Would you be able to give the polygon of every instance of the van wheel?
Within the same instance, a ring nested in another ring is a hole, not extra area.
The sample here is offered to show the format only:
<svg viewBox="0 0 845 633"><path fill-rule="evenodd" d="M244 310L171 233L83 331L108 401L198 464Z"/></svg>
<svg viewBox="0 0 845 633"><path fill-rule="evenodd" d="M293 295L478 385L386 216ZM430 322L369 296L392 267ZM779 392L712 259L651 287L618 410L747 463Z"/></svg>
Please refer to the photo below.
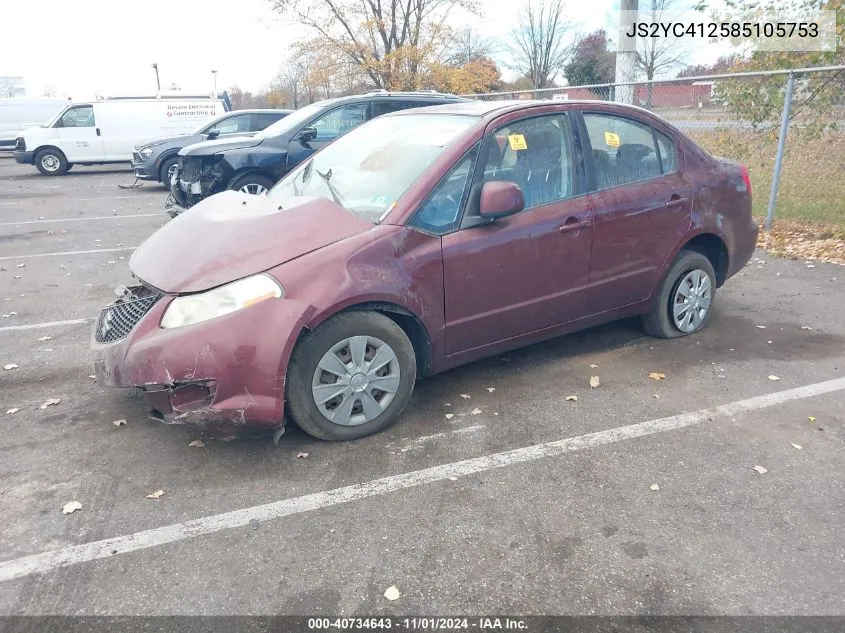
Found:
<svg viewBox="0 0 845 633"><path fill-rule="evenodd" d="M643 325L646 332L653 336L663 338L675 338L695 333L706 327L711 318L716 288L716 276L710 260L698 251L682 250L667 274L653 307L649 313L643 317Z"/></svg>
<svg viewBox="0 0 845 633"><path fill-rule="evenodd" d="M56 176L63 175L68 170L69 166L66 158L62 152L58 149L48 148L38 152L35 157L35 165L42 175L51 176Z"/></svg>
<svg viewBox="0 0 845 633"><path fill-rule="evenodd" d="M287 372L287 406L293 420L303 431L319 439L334 441L358 439L381 431L396 422L411 397L416 378L416 358L412 344L401 327L384 315L375 312L351 311L334 316L313 331L306 333L296 345Z"/></svg>
<svg viewBox="0 0 845 633"><path fill-rule="evenodd" d="M171 179L178 165L178 155L164 161L160 169L159 176L160 182L168 188L171 186Z"/></svg>
<svg viewBox="0 0 845 633"><path fill-rule="evenodd" d="M229 188L233 190L254 195L261 195L266 193L275 183L269 179L259 174L248 174L234 181Z"/></svg>

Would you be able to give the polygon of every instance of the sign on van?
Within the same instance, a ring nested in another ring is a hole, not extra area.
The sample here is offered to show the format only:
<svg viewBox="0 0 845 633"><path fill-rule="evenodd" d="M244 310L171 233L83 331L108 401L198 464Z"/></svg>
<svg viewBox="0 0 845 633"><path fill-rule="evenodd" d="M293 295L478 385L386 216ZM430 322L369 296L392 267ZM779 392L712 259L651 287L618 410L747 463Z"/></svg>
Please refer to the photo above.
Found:
<svg viewBox="0 0 845 633"><path fill-rule="evenodd" d="M217 115L217 103L201 103L199 104L168 104L167 109L167 116L170 117L182 118L201 117L205 118Z"/></svg>

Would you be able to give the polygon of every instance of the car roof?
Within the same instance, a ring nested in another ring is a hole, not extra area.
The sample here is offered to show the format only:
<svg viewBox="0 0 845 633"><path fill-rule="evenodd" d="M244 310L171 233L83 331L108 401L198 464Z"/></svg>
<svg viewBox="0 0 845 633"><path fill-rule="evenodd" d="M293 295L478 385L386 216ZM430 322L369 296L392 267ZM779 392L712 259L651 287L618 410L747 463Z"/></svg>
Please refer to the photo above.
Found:
<svg viewBox="0 0 845 633"><path fill-rule="evenodd" d="M257 113L291 113L295 110L285 109L279 109L266 108L262 109L247 109L231 110L225 113L227 114L250 113L248 114Z"/></svg>

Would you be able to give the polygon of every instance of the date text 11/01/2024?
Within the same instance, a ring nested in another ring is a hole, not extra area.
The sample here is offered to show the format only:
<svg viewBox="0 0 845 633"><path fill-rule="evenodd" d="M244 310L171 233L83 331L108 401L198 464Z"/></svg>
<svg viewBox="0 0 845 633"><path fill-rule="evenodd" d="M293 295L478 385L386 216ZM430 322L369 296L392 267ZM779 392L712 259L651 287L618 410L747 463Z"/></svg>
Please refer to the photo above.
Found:
<svg viewBox="0 0 845 633"><path fill-rule="evenodd" d="M503 630L528 631L528 626L525 620L519 618L505 617L475 617L471 618L457 617L410 617L402 618L380 617L357 617L353 618L308 618L308 630L403 630L434 631L467 630L490 631Z"/></svg>

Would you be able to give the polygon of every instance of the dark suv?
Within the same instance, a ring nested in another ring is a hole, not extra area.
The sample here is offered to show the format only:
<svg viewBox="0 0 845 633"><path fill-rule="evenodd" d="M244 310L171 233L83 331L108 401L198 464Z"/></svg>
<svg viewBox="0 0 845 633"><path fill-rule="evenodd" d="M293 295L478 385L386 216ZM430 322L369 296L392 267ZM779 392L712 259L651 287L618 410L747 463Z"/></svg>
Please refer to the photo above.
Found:
<svg viewBox="0 0 845 633"><path fill-rule="evenodd" d="M171 192L166 205L167 212L173 217L205 198L228 189L254 194L263 194L294 167L313 153L362 123L383 114L413 108L466 101L456 96L432 92L398 92L374 91L359 95L326 100L303 107L253 136L207 141L185 147L179 152L180 160L171 184Z"/></svg>

